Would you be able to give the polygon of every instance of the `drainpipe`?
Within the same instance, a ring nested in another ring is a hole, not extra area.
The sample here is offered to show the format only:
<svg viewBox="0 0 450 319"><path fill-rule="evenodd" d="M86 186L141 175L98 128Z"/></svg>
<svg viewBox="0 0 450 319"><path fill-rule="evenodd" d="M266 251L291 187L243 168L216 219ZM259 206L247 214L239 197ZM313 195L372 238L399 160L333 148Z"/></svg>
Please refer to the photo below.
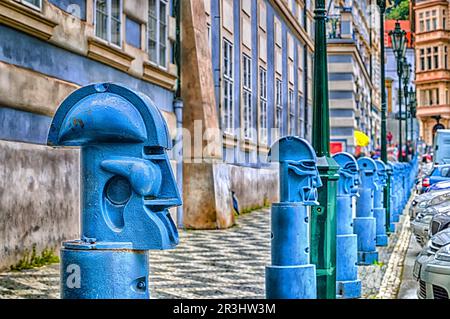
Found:
<svg viewBox="0 0 450 319"><path fill-rule="evenodd" d="M183 101L181 97L181 0L174 0L173 5L173 14L176 18L176 39L174 47L174 59L177 66L177 76L176 89L174 95L174 99L173 106L176 118L176 122L177 132L175 141L176 148L175 152L176 164L176 175L177 185L181 196L183 199L183 137L182 133L183 123ZM178 228L184 228L183 219L183 205L177 207L177 224Z"/></svg>

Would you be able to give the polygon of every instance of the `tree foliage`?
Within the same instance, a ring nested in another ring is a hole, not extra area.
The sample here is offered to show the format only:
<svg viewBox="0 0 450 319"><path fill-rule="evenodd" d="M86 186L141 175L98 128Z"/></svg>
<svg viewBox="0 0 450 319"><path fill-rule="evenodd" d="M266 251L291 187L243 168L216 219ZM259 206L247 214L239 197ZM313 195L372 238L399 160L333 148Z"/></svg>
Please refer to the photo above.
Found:
<svg viewBox="0 0 450 319"><path fill-rule="evenodd" d="M388 10L386 17L387 19L396 20L408 20L409 18L409 0L402 0L398 3L394 4L395 5Z"/></svg>

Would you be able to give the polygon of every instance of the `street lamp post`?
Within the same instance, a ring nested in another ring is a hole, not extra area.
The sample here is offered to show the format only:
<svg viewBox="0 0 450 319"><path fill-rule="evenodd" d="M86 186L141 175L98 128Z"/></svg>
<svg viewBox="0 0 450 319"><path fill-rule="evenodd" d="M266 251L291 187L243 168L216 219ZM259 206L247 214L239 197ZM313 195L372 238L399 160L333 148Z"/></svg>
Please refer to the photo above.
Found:
<svg viewBox="0 0 450 319"><path fill-rule="evenodd" d="M411 73L411 66L407 61L406 57L403 57L403 73L402 71L403 77L403 82L404 86L403 91L405 106L405 150L406 158L403 159L408 162L408 157L409 153L408 148L408 94L409 96L408 87L409 81ZM401 120L403 120L402 112L400 113L401 117Z"/></svg>
<svg viewBox="0 0 450 319"><path fill-rule="evenodd" d="M393 49L397 63L397 72L399 84L398 89L399 116L399 140L398 144L399 156L399 161L403 162L402 143L402 118L401 114L402 110L402 93L401 95L402 87L402 74L403 68L402 64L405 53L406 43L406 35L405 31L400 28L400 24L397 20L394 30L389 32L392 42Z"/></svg>
<svg viewBox="0 0 450 319"><path fill-rule="evenodd" d="M387 116L386 99L385 76L385 57L384 34L384 18L386 7L386 0L378 0L377 4L379 8L380 18L380 59L381 77L380 75L381 81L381 160L386 164L388 163L387 152ZM384 189L384 206L386 213L386 221L390 221L390 213L391 209L390 204L390 177L387 180L386 186ZM390 223L386 223L386 231L390 233Z"/></svg>
<svg viewBox="0 0 450 319"><path fill-rule="evenodd" d="M311 230L310 234L311 240L311 263L316 264L317 288L317 299L336 299L336 202L339 164L330 156L330 134L328 88L326 34L326 17L325 0L316 0L314 13L315 25L314 76L313 101L313 122L312 143L318 159L318 168L323 185L318 191L318 206L313 206L311 210Z"/></svg>
<svg viewBox="0 0 450 319"><path fill-rule="evenodd" d="M413 141L414 137L413 133L414 129L413 124L413 119L415 118L416 114L416 91L411 88L410 87L409 95L409 99L410 113L411 117L410 118L410 128L411 126L410 135L410 140L412 144L414 146L415 145ZM414 151L414 147L413 147L413 151Z"/></svg>

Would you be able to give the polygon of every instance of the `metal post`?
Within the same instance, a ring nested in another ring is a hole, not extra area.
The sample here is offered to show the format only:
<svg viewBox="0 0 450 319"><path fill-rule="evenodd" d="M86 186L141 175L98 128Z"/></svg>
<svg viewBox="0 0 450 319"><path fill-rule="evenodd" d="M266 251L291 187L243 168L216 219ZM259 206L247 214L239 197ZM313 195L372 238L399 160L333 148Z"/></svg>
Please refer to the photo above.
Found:
<svg viewBox="0 0 450 319"><path fill-rule="evenodd" d="M316 277L315 266L310 263L308 232L308 211L307 206L318 205L316 188L322 186L316 164L317 159L313 148L306 140L292 136L286 136L276 141L270 149L269 162L279 162L280 194L280 202L272 204L271 211L271 265L266 267L266 298L271 299L315 299L317 294L316 287Z"/></svg>
<svg viewBox="0 0 450 319"><path fill-rule="evenodd" d="M402 88L402 59L397 59L397 72L399 84L398 87L398 91L399 111L399 155L398 159L401 163L402 162L404 161L403 157L402 146L402 92L401 94Z"/></svg>
<svg viewBox="0 0 450 319"><path fill-rule="evenodd" d="M51 123L47 144L54 147L79 146L81 150L80 159L80 193L81 235L79 239L63 241L61 251L61 299L144 299L149 298L149 268L148 251L174 248L178 243L178 233L169 213L169 208L182 204L167 153L172 145L167 125L160 115L157 106L147 97L123 86L110 83L97 83L80 88L67 97L58 108Z"/></svg>
<svg viewBox="0 0 450 319"><path fill-rule="evenodd" d="M385 0L378 0L377 3L379 7L380 13L380 48L381 90L381 160L386 164L388 163L387 152L387 116L386 99L385 76L385 57L384 34L384 18L386 6ZM389 203L390 203L390 180L388 177L387 181L386 186L383 191L384 193L384 206L386 214L386 220L389 221L391 211ZM390 228L388 222L386 226L386 231L389 232Z"/></svg>
<svg viewBox="0 0 450 319"><path fill-rule="evenodd" d="M311 263L316 264L317 280L317 298L324 299L336 299L336 202L339 165L330 156L329 148L330 138L328 92L327 60L326 47L326 13L324 0L316 0L315 11L315 40L314 63L313 110L313 119L314 129L312 133L312 143L318 158L318 168L323 185L318 191L318 199L319 205L313 206L311 216Z"/></svg>
<svg viewBox="0 0 450 319"><path fill-rule="evenodd" d="M406 156L404 160L405 162L409 162L408 157L409 153L408 148L408 84L406 79L405 78L404 88L404 92L405 112L405 154Z"/></svg>

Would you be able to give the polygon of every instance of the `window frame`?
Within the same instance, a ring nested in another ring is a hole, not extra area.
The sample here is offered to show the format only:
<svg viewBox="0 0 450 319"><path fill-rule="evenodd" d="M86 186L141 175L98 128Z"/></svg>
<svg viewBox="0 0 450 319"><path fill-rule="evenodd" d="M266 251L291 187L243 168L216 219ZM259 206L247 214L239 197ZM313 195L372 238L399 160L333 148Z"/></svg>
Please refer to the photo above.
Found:
<svg viewBox="0 0 450 319"><path fill-rule="evenodd" d="M244 53L242 56L242 103L243 135L244 139L254 141L255 137L253 133L253 111L252 94L253 96L252 87L252 60L250 56Z"/></svg>
<svg viewBox="0 0 450 319"><path fill-rule="evenodd" d="M267 100L267 70L262 66L260 66L258 74L259 90L259 118L258 116L259 124L259 136L260 144L267 146L268 144L268 110L267 105L268 107Z"/></svg>
<svg viewBox="0 0 450 319"><path fill-rule="evenodd" d="M280 78L276 78L275 81L275 99L274 126L276 130L276 137L281 137L282 131L283 109L283 98L282 94L283 82Z"/></svg>
<svg viewBox="0 0 450 319"><path fill-rule="evenodd" d="M234 121L235 117L234 102L234 78L233 61L234 47L232 42L225 38L223 38L222 43L222 53L223 53L221 62L222 70L221 74L222 78L221 93L221 105L220 116L221 124L223 132L234 135L235 124ZM224 120L225 116L225 108L229 111L228 118L229 123L230 121L230 126L224 125L226 124ZM228 54L228 58L227 69L225 66L225 57L226 45L229 49ZM225 106L225 89L226 85L229 93L227 101L229 102ZM228 73L224 72L228 69Z"/></svg>
<svg viewBox="0 0 450 319"><path fill-rule="evenodd" d="M123 0L118 0L120 8L119 9L120 16L119 23L120 27L119 38L119 46L115 43L111 42L111 29L112 23L111 25L112 17L112 0L106 0L107 16L107 24L106 28L107 40L97 35L97 6L98 0L94 0L93 6L94 14L94 33L95 37L101 39L105 41L110 45L117 48L122 49L123 45L123 22L124 24L123 17Z"/></svg>
<svg viewBox="0 0 450 319"><path fill-rule="evenodd" d="M39 6L35 6L35 5L26 0L20 0L20 3L26 6L38 11L42 11L43 4L43 0L38 0L39 2Z"/></svg>
<svg viewBox="0 0 450 319"><path fill-rule="evenodd" d="M149 35L149 30L150 22L149 18L150 14L150 1L153 0L148 0L149 5L147 15L148 19L146 27L146 50L149 62L154 65L162 69L167 70L169 63L169 50L170 46L169 39L169 15L170 17L169 8L169 0L154 0L156 6L155 10L156 14L156 32L155 36L156 56L156 62L150 58L149 43L150 40ZM161 20L160 9L161 3L164 3L166 8L165 13L165 42L164 46L165 50L165 65L161 65L161 37L160 33L161 29Z"/></svg>

